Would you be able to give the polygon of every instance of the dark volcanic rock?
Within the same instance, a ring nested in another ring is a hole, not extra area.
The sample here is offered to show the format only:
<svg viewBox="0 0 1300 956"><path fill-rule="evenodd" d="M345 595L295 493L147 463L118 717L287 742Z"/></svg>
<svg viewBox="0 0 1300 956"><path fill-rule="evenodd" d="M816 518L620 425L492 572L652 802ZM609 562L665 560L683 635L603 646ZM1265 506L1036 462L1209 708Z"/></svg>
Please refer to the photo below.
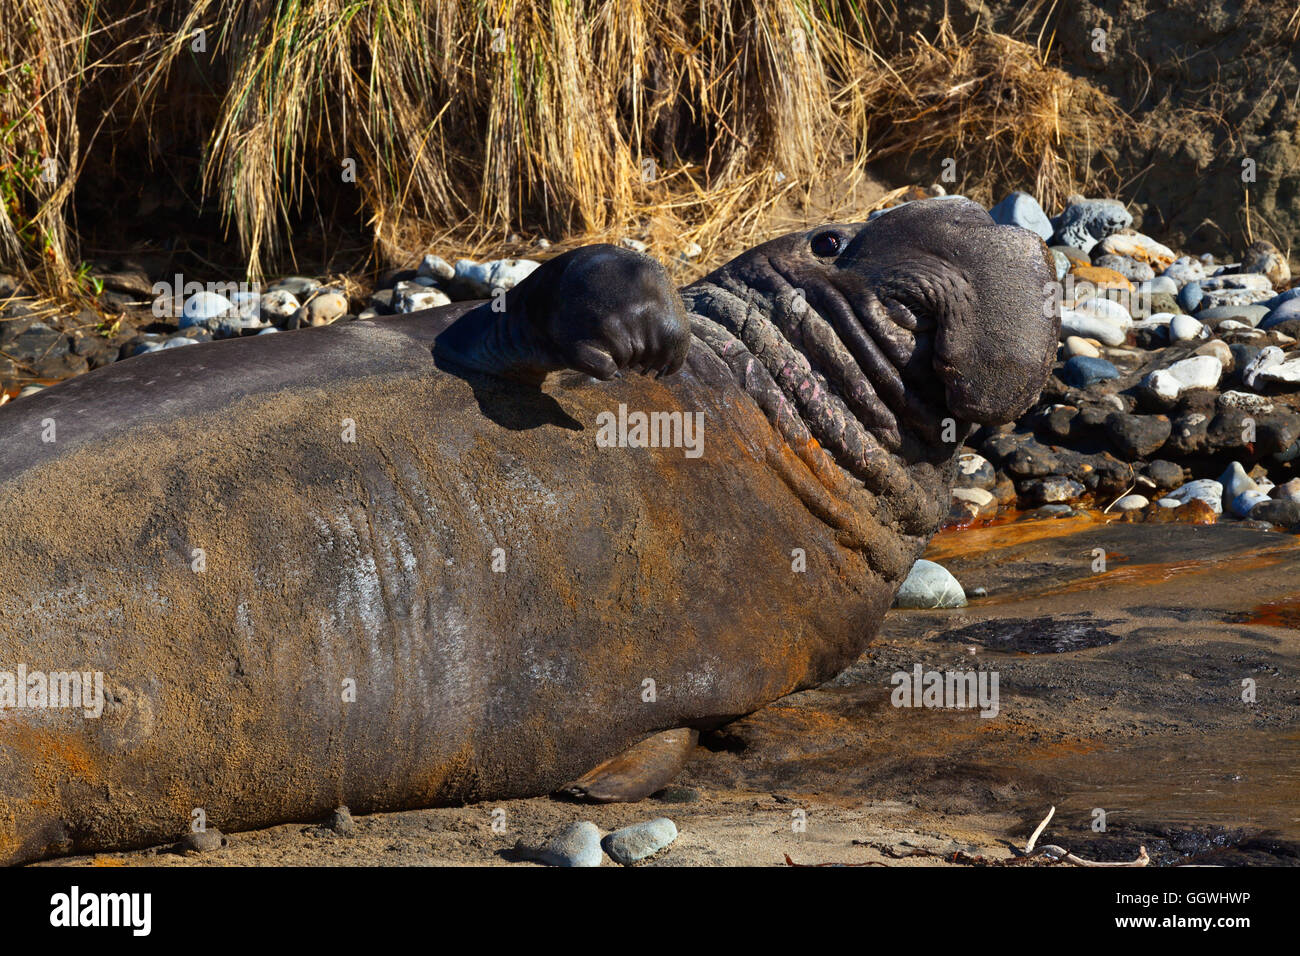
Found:
<svg viewBox="0 0 1300 956"><path fill-rule="evenodd" d="M1202 454L1206 448L1206 438L1210 419L1208 415L1200 412L1193 412L1173 419L1170 436L1164 447L1167 453L1181 457Z"/></svg>
<svg viewBox="0 0 1300 956"><path fill-rule="evenodd" d="M1185 477L1183 468L1175 463L1166 460L1159 459L1146 463L1141 472L1152 480L1156 489L1162 491L1172 490L1184 483Z"/></svg>
<svg viewBox="0 0 1300 956"><path fill-rule="evenodd" d="M1300 526L1300 503L1288 500L1271 499L1258 503L1250 512L1251 520L1265 521L1277 526L1289 529L1294 529Z"/></svg>
<svg viewBox="0 0 1300 956"><path fill-rule="evenodd" d="M72 351L70 336L38 320L29 322L24 319L17 321L26 325L21 331L13 331L18 327L16 322L12 328L6 328L4 337L0 339L0 350L18 366L37 378L60 379L85 371L88 367L86 359Z"/></svg>
<svg viewBox="0 0 1300 956"><path fill-rule="evenodd" d="M1165 415L1135 415L1115 412L1106 419L1106 432L1120 457L1131 461L1144 458L1162 447L1171 434L1171 423Z"/></svg>
<svg viewBox="0 0 1300 956"><path fill-rule="evenodd" d="M1081 483L1070 478L1058 475L1053 475L1039 480L1035 480L1025 483L1020 490L1029 504L1036 505L1060 504L1079 500L1087 491Z"/></svg>

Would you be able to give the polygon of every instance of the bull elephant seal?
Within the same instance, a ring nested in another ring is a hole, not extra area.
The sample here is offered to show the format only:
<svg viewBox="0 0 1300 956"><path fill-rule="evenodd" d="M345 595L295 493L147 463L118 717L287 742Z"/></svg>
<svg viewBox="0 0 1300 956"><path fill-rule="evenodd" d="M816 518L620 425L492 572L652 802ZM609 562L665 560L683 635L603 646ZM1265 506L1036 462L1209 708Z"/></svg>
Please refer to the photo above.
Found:
<svg viewBox="0 0 1300 956"><path fill-rule="evenodd" d="M655 269L602 249L554 260L507 296L504 310L460 304L413 315L191 347L113 364L0 409L0 861L23 862L58 853L137 847L171 840L200 819L227 832L322 817L339 804L367 812L550 793L656 734L712 727L831 677L858 657L946 508L953 457L970 422L1006 422L1030 404L1046 377L1057 334L1046 249L1031 233L995 225L977 205L951 200L908 204L866 225L827 226L761 245L673 296ZM619 367L675 374L597 380L559 366L610 374L604 355ZM603 291L584 283L623 276Z"/></svg>

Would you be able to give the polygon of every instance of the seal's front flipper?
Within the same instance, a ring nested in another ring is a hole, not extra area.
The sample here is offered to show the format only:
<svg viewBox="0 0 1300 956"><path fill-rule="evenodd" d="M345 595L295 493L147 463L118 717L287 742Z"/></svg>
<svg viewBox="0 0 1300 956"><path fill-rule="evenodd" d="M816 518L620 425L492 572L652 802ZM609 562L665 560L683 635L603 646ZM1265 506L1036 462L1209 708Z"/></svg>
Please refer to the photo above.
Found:
<svg viewBox="0 0 1300 956"><path fill-rule="evenodd" d="M576 781L565 786L561 792L569 797L594 803L636 802L663 788L678 774L687 761L698 740L698 732L690 728L679 728L657 734L644 740L593 769Z"/></svg>
<svg viewBox="0 0 1300 956"><path fill-rule="evenodd" d="M573 369L607 381L623 369L659 375L675 372L684 363L690 343L690 324L680 297L661 265L646 256L605 243L578 248L544 263L503 297L469 310L436 338L435 353L472 370L531 384L540 384L548 372Z"/></svg>

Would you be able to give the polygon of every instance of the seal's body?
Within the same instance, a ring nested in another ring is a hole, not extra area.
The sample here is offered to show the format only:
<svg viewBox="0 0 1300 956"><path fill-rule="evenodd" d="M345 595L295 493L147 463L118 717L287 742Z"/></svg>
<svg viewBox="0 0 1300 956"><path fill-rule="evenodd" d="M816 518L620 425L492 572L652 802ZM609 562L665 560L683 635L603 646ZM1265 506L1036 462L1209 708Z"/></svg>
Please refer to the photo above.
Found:
<svg viewBox="0 0 1300 956"><path fill-rule="evenodd" d="M816 397L782 391L780 369L764 380L731 345L752 332L711 306L737 289L725 276L685 291L694 337L668 320L639 338L626 354L598 334L572 338L590 356L593 342L621 368L680 369L663 380L633 375L607 383L559 368L554 344L521 375L492 375L491 357L468 355L466 327L483 325L484 315L462 305L412 316L192 347L113 365L0 409L0 705L5 671L30 675L102 674L102 714L90 699L0 708L0 861L21 862L56 853L140 846L176 838L200 814L208 824L232 831L321 816L342 803L359 812L548 793L647 736L673 727L711 727L832 676L859 655L945 508L951 447L929 446L876 427L883 458L869 448L851 460L828 448ZM795 405L811 415L806 432L787 418ZM975 402L969 375L957 401ZM1035 326L1030 350L1048 349ZM1016 309L1038 308L1017 292ZM749 308L777 308L761 296Z"/></svg>

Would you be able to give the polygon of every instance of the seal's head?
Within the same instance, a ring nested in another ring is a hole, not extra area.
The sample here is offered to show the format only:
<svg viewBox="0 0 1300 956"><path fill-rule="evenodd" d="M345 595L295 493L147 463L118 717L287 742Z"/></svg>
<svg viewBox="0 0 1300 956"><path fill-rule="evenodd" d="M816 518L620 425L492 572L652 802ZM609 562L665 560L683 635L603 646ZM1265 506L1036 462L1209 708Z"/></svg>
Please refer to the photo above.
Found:
<svg viewBox="0 0 1300 956"><path fill-rule="evenodd" d="M1023 229L996 225L980 206L962 198L910 202L866 223L822 226L783 237L753 249L699 282L687 304L742 340L763 365L823 445L829 445L841 460L864 457L839 440L859 426L879 445L908 459L919 446L934 444L938 424L949 416L970 425L1008 422L1031 406L1048 377L1059 331L1059 309L1053 296L1055 272L1042 239Z"/></svg>
<svg viewBox="0 0 1300 956"><path fill-rule="evenodd" d="M961 198L908 203L866 225L849 229L841 253L825 263L825 275L868 301L874 296L912 314L919 328L934 328L932 367L945 386L947 405L957 417L972 423L995 424L1012 420L1029 408L1045 384L1054 359L1060 320L1054 289L1055 269L1046 246L1038 236L1021 228L995 225L981 206ZM813 233L808 248L830 245L822 233L837 234L834 228Z"/></svg>

